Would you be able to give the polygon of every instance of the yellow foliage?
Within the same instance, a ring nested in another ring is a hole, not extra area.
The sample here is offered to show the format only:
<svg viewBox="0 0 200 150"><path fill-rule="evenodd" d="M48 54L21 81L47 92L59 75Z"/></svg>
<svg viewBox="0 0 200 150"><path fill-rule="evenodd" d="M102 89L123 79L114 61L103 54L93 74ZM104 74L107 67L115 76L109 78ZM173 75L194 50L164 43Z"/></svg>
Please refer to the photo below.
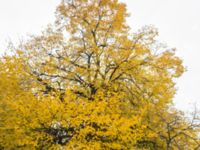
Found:
<svg viewBox="0 0 200 150"><path fill-rule="evenodd" d="M131 149L135 150L142 149L146 149L151 150L156 149L161 150L165 149L169 150L174 149L198 149L199 141L198 135L199 128L189 123L180 112L170 110L173 98L176 91L175 87L174 79L180 76L184 71L181 60L175 54L173 50L168 50L158 53L161 48L154 50L156 33L158 32L152 27L145 27L132 35L130 34L128 26L125 21L128 15L126 11L126 5L115 0L63 0L57 9L56 14L57 17L56 24L48 27L41 35L31 37L30 40L20 46L12 56L3 56L0 60L0 149L70 149L84 149L88 150L99 149Z"/></svg>

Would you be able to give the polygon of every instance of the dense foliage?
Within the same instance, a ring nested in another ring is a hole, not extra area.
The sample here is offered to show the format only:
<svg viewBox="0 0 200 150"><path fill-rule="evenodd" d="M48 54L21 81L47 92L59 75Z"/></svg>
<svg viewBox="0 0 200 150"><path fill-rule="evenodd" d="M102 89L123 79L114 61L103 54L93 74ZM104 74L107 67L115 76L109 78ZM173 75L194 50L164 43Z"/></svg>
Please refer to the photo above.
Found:
<svg viewBox="0 0 200 150"><path fill-rule="evenodd" d="M175 54L174 49L164 49L156 45L157 30L152 27L144 27L136 33L130 34L130 28L126 23L126 17L128 17L125 4L118 2L118 0L63 0L57 8L56 15L57 19L55 24L49 27L40 35L31 37L27 42L23 43L10 55L4 55L0 60L0 149L95 149L103 149L168 150L198 150L200 147L198 114L195 112L191 119L186 119L183 114L173 107L173 98L176 91L175 86L174 79L180 76L184 71L181 60Z"/></svg>

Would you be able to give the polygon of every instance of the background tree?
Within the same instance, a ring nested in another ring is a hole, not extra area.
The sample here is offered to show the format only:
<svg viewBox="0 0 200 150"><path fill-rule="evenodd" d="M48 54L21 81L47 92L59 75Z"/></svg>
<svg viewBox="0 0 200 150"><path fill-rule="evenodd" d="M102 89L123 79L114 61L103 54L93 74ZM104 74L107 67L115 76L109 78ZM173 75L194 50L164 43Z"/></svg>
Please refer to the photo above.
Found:
<svg viewBox="0 0 200 150"><path fill-rule="evenodd" d="M146 133L147 136L138 142L140 148L141 147L149 147L152 149L165 149L169 150L174 149L180 150L185 149L191 149L191 150L195 149L195 150L199 149L200 143L197 133L199 133L200 122L199 113L196 108L194 111L188 118L185 117L183 112L177 110L171 106L166 110L157 109L157 106L153 109L149 109L147 115L143 118L147 125L148 123Z"/></svg>

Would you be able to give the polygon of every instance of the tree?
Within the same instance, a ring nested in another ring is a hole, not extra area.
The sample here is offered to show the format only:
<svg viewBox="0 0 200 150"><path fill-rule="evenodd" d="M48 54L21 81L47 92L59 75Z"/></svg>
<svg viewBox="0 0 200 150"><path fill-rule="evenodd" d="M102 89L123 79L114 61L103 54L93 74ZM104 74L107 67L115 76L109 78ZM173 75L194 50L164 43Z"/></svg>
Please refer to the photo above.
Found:
<svg viewBox="0 0 200 150"><path fill-rule="evenodd" d="M148 113L144 119L146 122L148 130L146 130L146 134L147 136L143 139L139 141L139 147L150 147L154 149L179 150L185 149L190 150L195 150L199 149L200 143L199 138L196 133L199 133L200 122L199 113L196 108L193 113L187 118L185 117L183 112L179 111L172 107L171 106L169 110L158 110L156 106L154 109L149 109Z"/></svg>
<svg viewBox="0 0 200 150"><path fill-rule="evenodd" d="M165 128L168 121L173 120L174 117L169 110L175 91L175 84L173 79L179 77L184 71L181 60L175 54L174 50L161 50L161 48L154 48L156 41L155 39L158 33L155 28L146 26L134 34L130 34L129 27L126 23L127 12L125 4L121 3L116 0L63 0L57 8L56 15L57 17L55 25L49 26L40 36L32 36L27 42L23 43L17 48L12 56L6 56L1 59L0 84L0 114L5 117L1 118L0 131L0 146L4 149L119 149L152 149L152 142L155 149L178 149L175 142L170 139L170 143L166 146L166 140L162 140L167 129ZM197 130L186 130L192 138L198 139ZM190 144L190 139L189 144L185 143L184 148L192 148L197 147L198 142ZM185 119L181 119L181 124L177 123L176 127L189 124ZM189 141L178 138L178 142L182 144ZM179 130L173 131L175 135L181 131ZM151 144L144 144L146 140Z"/></svg>

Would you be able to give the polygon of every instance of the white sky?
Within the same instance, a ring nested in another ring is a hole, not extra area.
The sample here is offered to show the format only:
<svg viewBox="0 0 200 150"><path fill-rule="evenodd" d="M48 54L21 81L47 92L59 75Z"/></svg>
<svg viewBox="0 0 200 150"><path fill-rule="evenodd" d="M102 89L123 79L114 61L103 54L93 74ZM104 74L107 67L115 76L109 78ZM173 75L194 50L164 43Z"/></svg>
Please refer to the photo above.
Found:
<svg viewBox="0 0 200 150"><path fill-rule="evenodd" d="M196 102L200 103L200 31L200 0L120 0L126 2L128 10L131 14L131 17L127 19L129 24L134 30L145 25L152 25L156 26L159 30L160 35L159 37L160 41L168 44L168 46L177 48L177 55L181 57L184 61L184 65L186 66L188 71L177 81L178 92L175 98L175 102L177 107L187 111L189 106ZM54 22L54 15L55 9L57 4L59 4L60 0L0 0L0 53L2 53L6 46L7 41L11 40L17 42L21 37L26 38L26 34L35 34L40 32L48 24Z"/></svg>

